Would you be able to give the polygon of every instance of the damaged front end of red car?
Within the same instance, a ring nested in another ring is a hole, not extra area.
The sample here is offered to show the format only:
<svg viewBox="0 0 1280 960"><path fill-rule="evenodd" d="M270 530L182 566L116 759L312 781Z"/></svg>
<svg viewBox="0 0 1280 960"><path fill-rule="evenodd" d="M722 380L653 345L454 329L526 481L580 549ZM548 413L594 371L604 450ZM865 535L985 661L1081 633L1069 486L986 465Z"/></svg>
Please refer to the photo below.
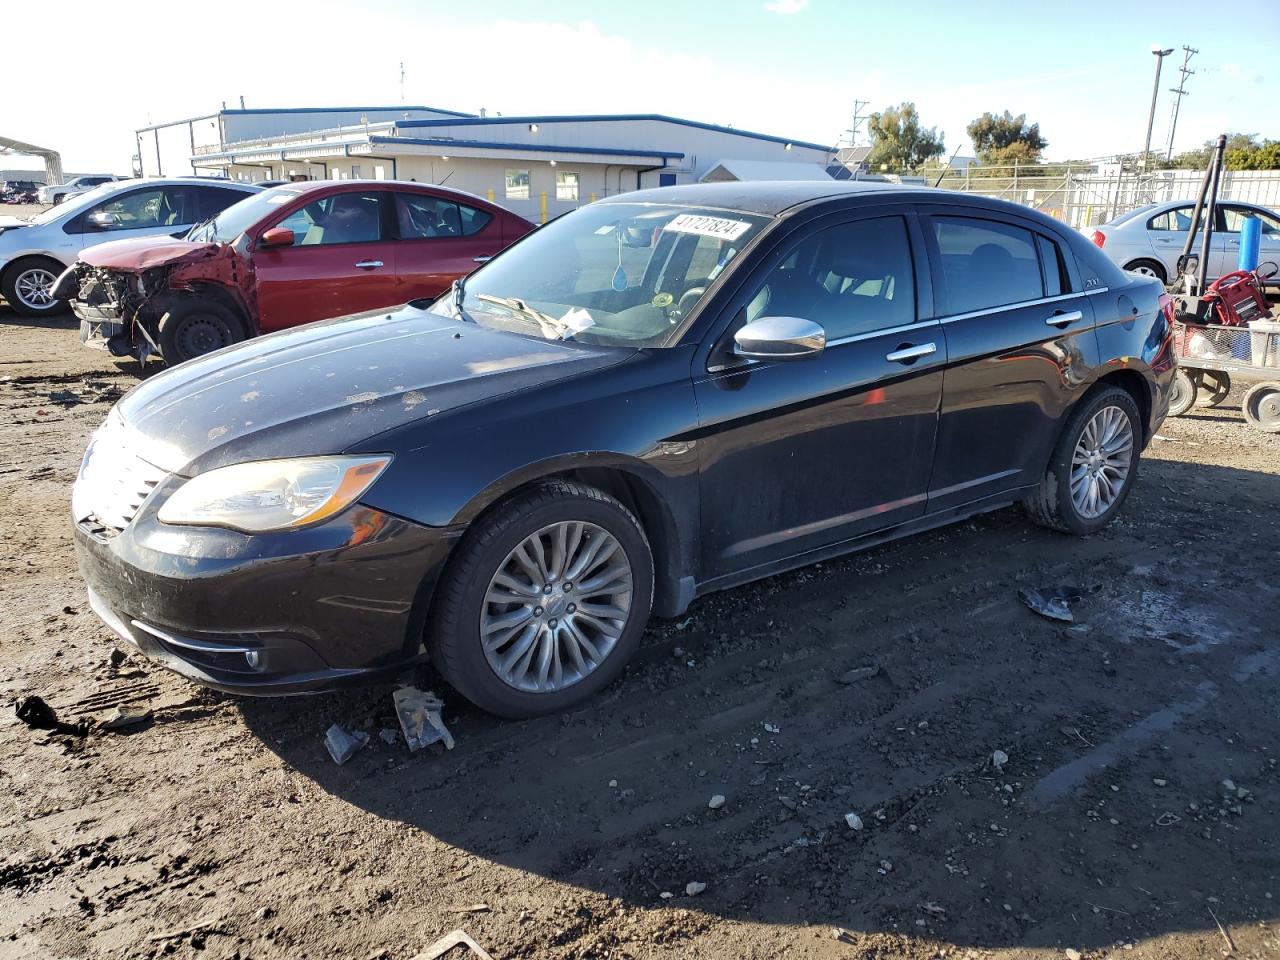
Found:
<svg viewBox="0 0 1280 960"><path fill-rule="evenodd" d="M53 290L55 297L67 301L80 322L80 338L85 345L103 349L118 357L131 357L143 363L155 353L172 363L186 359L187 345L175 336L177 326L189 326L192 312L216 313L224 327L231 326L232 342L256 334L257 328L252 279L248 262L234 244L170 239L141 238L100 244L84 251L80 259L59 278Z"/></svg>

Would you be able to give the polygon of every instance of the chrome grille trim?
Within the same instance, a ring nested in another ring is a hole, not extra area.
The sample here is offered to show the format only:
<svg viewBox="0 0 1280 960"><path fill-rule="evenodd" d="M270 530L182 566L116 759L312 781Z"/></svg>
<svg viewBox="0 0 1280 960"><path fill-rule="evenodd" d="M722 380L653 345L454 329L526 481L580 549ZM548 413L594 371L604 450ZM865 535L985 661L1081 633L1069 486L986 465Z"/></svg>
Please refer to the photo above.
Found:
<svg viewBox="0 0 1280 960"><path fill-rule="evenodd" d="M75 522L99 527L117 534L127 527L155 488L168 476L167 472L142 460L130 450L128 432L119 418L112 415L94 435L87 450L73 492L72 501Z"/></svg>

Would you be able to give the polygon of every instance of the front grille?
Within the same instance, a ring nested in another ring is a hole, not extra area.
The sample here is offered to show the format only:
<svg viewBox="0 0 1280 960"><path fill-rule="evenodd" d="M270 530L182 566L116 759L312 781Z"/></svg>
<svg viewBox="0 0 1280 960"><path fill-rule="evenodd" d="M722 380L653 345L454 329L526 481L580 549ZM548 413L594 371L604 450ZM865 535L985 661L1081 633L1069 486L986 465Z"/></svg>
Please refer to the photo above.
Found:
<svg viewBox="0 0 1280 960"><path fill-rule="evenodd" d="M129 448L127 432L122 422L113 415L96 433L87 450L73 492L73 509L75 520L95 535L113 536L126 528L156 486L167 476L166 472L138 458Z"/></svg>

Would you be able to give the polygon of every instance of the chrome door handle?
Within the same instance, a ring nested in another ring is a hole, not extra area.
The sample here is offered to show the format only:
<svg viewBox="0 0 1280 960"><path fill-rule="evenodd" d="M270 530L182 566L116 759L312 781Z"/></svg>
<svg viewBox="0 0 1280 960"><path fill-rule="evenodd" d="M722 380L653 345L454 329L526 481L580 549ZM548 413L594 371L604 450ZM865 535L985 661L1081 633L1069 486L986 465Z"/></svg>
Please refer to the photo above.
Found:
<svg viewBox="0 0 1280 960"><path fill-rule="evenodd" d="M357 268L366 269L373 269L383 267L384 265L383 261L377 260L365 260L357 262L354 264Z"/></svg>
<svg viewBox="0 0 1280 960"><path fill-rule="evenodd" d="M932 343L917 345L907 345L889 353L885 357L886 361L908 364L922 357L931 355L936 352L936 344Z"/></svg>
<svg viewBox="0 0 1280 960"><path fill-rule="evenodd" d="M1045 320L1047 325L1061 328L1083 319L1083 315L1082 311L1077 310L1075 311L1056 313Z"/></svg>
<svg viewBox="0 0 1280 960"><path fill-rule="evenodd" d="M491 260L493 256L478 256L473 258L473 262L478 263L485 263Z"/></svg>

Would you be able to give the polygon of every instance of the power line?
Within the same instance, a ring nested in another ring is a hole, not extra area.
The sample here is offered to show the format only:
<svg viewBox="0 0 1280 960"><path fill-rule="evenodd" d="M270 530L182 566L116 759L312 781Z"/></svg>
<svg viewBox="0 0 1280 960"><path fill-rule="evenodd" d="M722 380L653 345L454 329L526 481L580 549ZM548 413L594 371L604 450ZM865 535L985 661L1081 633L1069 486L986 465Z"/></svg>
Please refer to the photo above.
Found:
<svg viewBox="0 0 1280 960"><path fill-rule="evenodd" d="M859 127L864 123L867 118L862 112L869 105L869 101L855 99L853 109L851 120L851 126L842 133L849 137L849 147L857 147Z"/></svg>
<svg viewBox="0 0 1280 960"><path fill-rule="evenodd" d="M1180 70L1180 82L1178 88L1170 88L1170 92L1176 94L1172 110L1167 147L1166 160L1171 160L1181 100L1188 92L1185 88L1186 81L1189 76L1194 75L1196 71L1188 69L1188 64L1191 58L1200 51L1185 44L1182 48L1184 52L1184 60Z"/></svg>

